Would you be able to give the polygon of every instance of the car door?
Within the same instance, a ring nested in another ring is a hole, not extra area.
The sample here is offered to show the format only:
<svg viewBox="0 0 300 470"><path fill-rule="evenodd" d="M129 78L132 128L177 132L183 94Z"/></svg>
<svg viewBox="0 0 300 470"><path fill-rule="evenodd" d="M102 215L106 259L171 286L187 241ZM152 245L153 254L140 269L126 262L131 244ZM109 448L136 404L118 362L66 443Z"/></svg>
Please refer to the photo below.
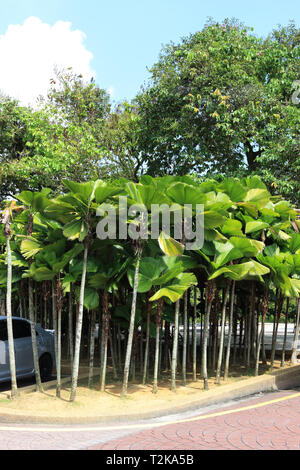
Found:
<svg viewBox="0 0 300 470"><path fill-rule="evenodd" d="M10 371L8 355L8 351L7 330L7 323L5 319L4 320L0 320L0 381L9 380L10 376Z"/></svg>
<svg viewBox="0 0 300 470"><path fill-rule="evenodd" d="M17 376L22 376L27 375L33 372L34 368L33 361L33 355L30 323L25 320L13 319L13 329L15 350L16 368Z"/></svg>

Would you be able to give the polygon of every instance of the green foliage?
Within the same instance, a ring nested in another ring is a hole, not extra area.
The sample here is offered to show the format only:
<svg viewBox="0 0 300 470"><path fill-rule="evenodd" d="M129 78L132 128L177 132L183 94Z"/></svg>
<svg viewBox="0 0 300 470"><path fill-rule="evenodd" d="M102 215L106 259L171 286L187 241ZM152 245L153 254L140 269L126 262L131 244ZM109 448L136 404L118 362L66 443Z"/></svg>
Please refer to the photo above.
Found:
<svg viewBox="0 0 300 470"><path fill-rule="evenodd" d="M299 130L300 116L299 107L292 103L293 82L299 78L299 31L293 23L284 28L280 27L265 39L256 36L245 26L236 22L226 20L222 23L210 22L200 31L185 38L178 44L171 43L163 48L159 60L151 69L151 77L147 88L136 97L136 104L140 120L140 159L146 161L148 173L154 175L169 173L183 174L189 172L200 175L231 175L238 176L260 172L272 191L282 193L295 201L299 200L299 182L296 176L299 172ZM241 198L239 184L233 187L229 181L231 199Z"/></svg>
<svg viewBox="0 0 300 470"><path fill-rule="evenodd" d="M76 76L71 70L59 72L57 78L52 80L52 86L47 99L42 100L38 109L25 108L8 99L0 99L0 106L0 130L0 194L7 196L24 189L37 190L47 186L57 193L63 190L62 179L67 178L77 181L86 180L99 177L101 173L100 162L105 152L103 144L103 128L110 109L108 96L105 91L99 88L93 83L85 83L80 76Z"/></svg>

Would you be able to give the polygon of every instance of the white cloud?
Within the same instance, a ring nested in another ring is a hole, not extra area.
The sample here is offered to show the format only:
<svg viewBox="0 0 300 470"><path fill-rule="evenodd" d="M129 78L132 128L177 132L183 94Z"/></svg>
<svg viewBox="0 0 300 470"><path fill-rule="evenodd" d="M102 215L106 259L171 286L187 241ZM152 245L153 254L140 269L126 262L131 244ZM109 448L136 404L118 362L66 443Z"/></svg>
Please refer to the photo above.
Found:
<svg viewBox="0 0 300 470"><path fill-rule="evenodd" d="M31 17L26 19L23 25L10 25L4 35L0 35L0 90L5 94L18 99L24 104L34 104L38 95L46 95L49 88L49 82L55 67L61 68L72 67L74 72L81 73L86 80L95 75L90 66L93 55L84 45L85 34L79 30L71 30L71 22L58 21L52 26L42 22L39 18Z"/></svg>

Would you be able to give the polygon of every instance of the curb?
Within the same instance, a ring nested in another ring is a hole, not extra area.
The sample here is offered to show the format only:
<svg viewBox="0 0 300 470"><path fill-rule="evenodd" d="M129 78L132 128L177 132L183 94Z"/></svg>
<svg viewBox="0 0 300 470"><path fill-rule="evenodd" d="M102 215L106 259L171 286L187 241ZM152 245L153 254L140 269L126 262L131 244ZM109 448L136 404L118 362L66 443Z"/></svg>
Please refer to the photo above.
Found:
<svg viewBox="0 0 300 470"><path fill-rule="evenodd" d="M236 399L245 398L259 393L277 391L296 387L300 387L300 365L296 365L285 369L276 371L272 373L239 381L232 384L224 385L216 389L201 392L201 398L199 395L188 403L171 407L166 407L160 410L143 413L131 413L130 416L125 415L74 417L70 418L62 417L54 417L19 415L11 413L0 413L0 419L2 423L50 424L61 424L65 425L74 424L124 423L133 422L149 419L158 418L163 416L196 410L203 407L225 403ZM29 393L35 390L35 386L30 386L22 388L22 392ZM51 388L57 381L47 382L47 388ZM89 374L80 374L79 379L87 378ZM70 377L63 379L64 383L70 382Z"/></svg>

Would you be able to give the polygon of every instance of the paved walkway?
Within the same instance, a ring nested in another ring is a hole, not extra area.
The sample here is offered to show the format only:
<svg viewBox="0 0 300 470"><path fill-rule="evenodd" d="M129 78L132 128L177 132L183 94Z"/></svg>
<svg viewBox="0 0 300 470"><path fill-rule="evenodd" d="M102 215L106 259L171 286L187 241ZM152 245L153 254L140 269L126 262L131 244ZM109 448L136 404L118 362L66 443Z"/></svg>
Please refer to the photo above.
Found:
<svg viewBox="0 0 300 470"><path fill-rule="evenodd" d="M18 425L0 424L0 450L11 449L62 449L69 450L73 449L134 450L182 450L235 449L248 450L252 449L277 450L300 450L300 395L299 390L289 390L269 394L237 402L228 406L211 410L166 417L134 424L111 425L61 426L29 425Z"/></svg>

